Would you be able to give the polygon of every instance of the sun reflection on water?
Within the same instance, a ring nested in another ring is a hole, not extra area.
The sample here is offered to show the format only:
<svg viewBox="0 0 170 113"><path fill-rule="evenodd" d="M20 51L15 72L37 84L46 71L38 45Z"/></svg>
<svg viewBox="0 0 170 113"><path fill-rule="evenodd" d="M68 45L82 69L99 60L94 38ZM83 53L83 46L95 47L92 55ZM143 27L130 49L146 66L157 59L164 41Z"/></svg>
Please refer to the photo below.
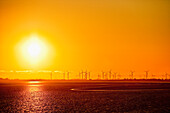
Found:
<svg viewBox="0 0 170 113"><path fill-rule="evenodd" d="M41 86L42 86L41 83L43 82L39 81L28 81L28 86L36 86L34 87L38 86L36 87Z"/></svg>
<svg viewBox="0 0 170 113"><path fill-rule="evenodd" d="M37 85L29 85L30 87L28 89L29 92L33 92L40 91L40 88L38 87L33 87Z"/></svg>
<svg viewBox="0 0 170 113"><path fill-rule="evenodd" d="M42 83L39 81L31 81L27 82L31 84L34 83L36 84L37 83Z"/></svg>
<svg viewBox="0 0 170 113"><path fill-rule="evenodd" d="M24 96L24 98L20 100L23 101L20 103L21 109L22 107L22 112L34 112L47 111L43 109L45 108L44 107L47 102L45 94L43 90L43 86L41 85L41 81L30 81L26 82L28 83L25 90L23 94Z"/></svg>

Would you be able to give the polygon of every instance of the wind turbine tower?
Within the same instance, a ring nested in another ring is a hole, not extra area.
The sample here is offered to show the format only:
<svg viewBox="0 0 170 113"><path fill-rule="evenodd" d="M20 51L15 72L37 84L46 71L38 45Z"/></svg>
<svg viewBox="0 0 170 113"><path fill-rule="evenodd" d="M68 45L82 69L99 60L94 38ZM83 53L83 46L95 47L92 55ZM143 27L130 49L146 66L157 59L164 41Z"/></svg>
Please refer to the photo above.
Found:
<svg viewBox="0 0 170 113"><path fill-rule="evenodd" d="M63 78L65 81L65 71L63 74Z"/></svg>
<svg viewBox="0 0 170 113"><path fill-rule="evenodd" d="M79 73L82 75L82 81L84 78L84 76L83 71Z"/></svg>
<svg viewBox="0 0 170 113"><path fill-rule="evenodd" d="M88 72L89 77L89 81L91 78L91 72Z"/></svg>
<svg viewBox="0 0 170 113"><path fill-rule="evenodd" d="M114 79L118 78L117 77L117 73L115 71L114 75Z"/></svg>
<svg viewBox="0 0 170 113"><path fill-rule="evenodd" d="M79 79L81 79L81 72L79 72Z"/></svg>
<svg viewBox="0 0 170 113"><path fill-rule="evenodd" d="M98 76L98 80L101 80L101 77L99 73Z"/></svg>
<svg viewBox="0 0 170 113"><path fill-rule="evenodd" d="M108 73L105 73L105 79L108 80Z"/></svg>
<svg viewBox="0 0 170 113"><path fill-rule="evenodd" d="M166 79L165 77L166 81L168 78L168 73L166 71L165 75Z"/></svg>
<svg viewBox="0 0 170 113"><path fill-rule="evenodd" d="M85 73L85 80L87 80L87 76L88 74L87 70L83 73Z"/></svg>
<svg viewBox="0 0 170 113"><path fill-rule="evenodd" d="M52 70L50 74L51 80L52 80L53 71L52 73Z"/></svg>
<svg viewBox="0 0 170 113"><path fill-rule="evenodd" d="M112 71L110 69L109 73L109 77L110 81L112 78L111 79L112 75Z"/></svg>
<svg viewBox="0 0 170 113"><path fill-rule="evenodd" d="M105 72L102 71L102 78L104 81L105 77Z"/></svg>
<svg viewBox="0 0 170 113"><path fill-rule="evenodd" d="M67 78L69 81L70 72L67 72Z"/></svg>
<svg viewBox="0 0 170 113"><path fill-rule="evenodd" d="M134 79L134 71L131 71L131 78Z"/></svg>
<svg viewBox="0 0 170 113"><path fill-rule="evenodd" d="M149 71L145 71L145 79L148 79Z"/></svg>

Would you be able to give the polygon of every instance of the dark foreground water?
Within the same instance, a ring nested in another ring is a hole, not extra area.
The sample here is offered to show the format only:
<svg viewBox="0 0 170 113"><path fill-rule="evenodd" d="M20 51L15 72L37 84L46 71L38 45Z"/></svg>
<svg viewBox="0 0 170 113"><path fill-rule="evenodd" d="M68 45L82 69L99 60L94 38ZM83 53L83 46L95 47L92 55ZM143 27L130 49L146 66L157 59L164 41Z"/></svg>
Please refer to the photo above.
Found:
<svg viewBox="0 0 170 113"><path fill-rule="evenodd" d="M93 113L98 112L102 113L111 112L150 112L159 113L163 112L165 113L170 111L170 83L140 82L109 82L78 82L72 81L66 82L62 81L44 82L46 81L36 82L23 81L21 82L0 82L0 111L5 113L10 112L69 112L73 113L86 112Z"/></svg>

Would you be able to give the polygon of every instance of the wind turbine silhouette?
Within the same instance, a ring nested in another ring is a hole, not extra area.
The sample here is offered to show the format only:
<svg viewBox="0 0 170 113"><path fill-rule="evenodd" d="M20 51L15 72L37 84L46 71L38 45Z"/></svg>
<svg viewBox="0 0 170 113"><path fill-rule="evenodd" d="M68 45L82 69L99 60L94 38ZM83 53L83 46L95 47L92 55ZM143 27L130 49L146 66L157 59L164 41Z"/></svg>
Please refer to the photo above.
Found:
<svg viewBox="0 0 170 113"><path fill-rule="evenodd" d="M98 78L100 81L101 77L100 74L98 74Z"/></svg>
<svg viewBox="0 0 170 113"><path fill-rule="evenodd" d="M82 81L84 79L83 70L80 72L80 75L82 75Z"/></svg>
<svg viewBox="0 0 170 113"><path fill-rule="evenodd" d="M79 79L81 79L81 72L79 72Z"/></svg>
<svg viewBox="0 0 170 113"><path fill-rule="evenodd" d="M105 75L105 79L108 80L108 73L106 71Z"/></svg>
<svg viewBox="0 0 170 113"><path fill-rule="evenodd" d="M118 72L114 72L114 75L113 75L116 80L117 73Z"/></svg>
<svg viewBox="0 0 170 113"><path fill-rule="evenodd" d="M109 77L110 81L112 78L111 79L112 75L112 71L110 69L109 73Z"/></svg>
<svg viewBox="0 0 170 113"><path fill-rule="evenodd" d="M118 78L119 79L121 79L121 75L119 73Z"/></svg>
<svg viewBox="0 0 170 113"><path fill-rule="evenodd" d="M91 80L91 72L88 72L89 76L89 80Z"/></svg>
<svg viewBox="0 0 170 113"><path fill-rule="evenodd" d="M166 81L168 78L168 73L166 71L165 76Z"/></svg>
<svg viewBox="0 0 170 113"><path fill-rule="evenodd" d="M105 78L105 73L106 72L102 71L102 75L103 81Z"/></svg>
<svg viewBox="0 0 170 113"><path fill-rule="evenodd" d="M88 74L90 78L90 72L87 72L87 70L85 71L82 70L79 74L80 77L82 74L82 81L83 79L87 80L87 79Z"/></svg>
<svg viewBox="0 0 170 113"><path fill-rule="evenodd" d="M50 74L51 80L52 80L53 71L52 73L52 70Z"/></svg>
<svg viewBox="0 0 170 113"><path fill-rule="evenodd" d="M136 71L130 71L131 75L131 78L134 79L134 72Z"/></svg>
<svg viewBox="0 0 170 113"><path fill-rule="evenodd" d="M87 70L83 73L85 73L85 80L87 80L87 76L88 74Z"/></svg>
<svg viewBox="0 0 170 113"><path fill-rule="evenodd" d="M70 72L67 71L67 78L69 81L70 77L69 79L70 75Z"/></svg>
<svg viewBox="0 0 170 113"><path fill-rule="evenodd" d="M155 75L153 73L152 75L152 79L155 79Z"/></svg>
<svg viewBox="0 0 170 113"><path fill-rule="evenodd" d="M148 79L149 71L148 69L146 72L145 70L145 79Z"/></svg>
<svg viewBox="0 0 170 113"><path fill-rule="evenodd" d="M63 78L65 81L65 72L63 72Z"/></svg>

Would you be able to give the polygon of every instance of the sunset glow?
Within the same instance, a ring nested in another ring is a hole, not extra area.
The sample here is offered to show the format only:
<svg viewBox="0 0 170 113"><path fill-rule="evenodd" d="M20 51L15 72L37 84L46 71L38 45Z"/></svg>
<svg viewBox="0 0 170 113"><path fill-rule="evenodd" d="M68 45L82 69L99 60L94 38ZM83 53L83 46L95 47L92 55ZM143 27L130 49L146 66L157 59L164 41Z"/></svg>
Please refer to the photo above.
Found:
<svg viewBox="0 0 170 113"><path fill-rule="evenodd" d="M2 70L6 69L11 70L18 69L18 71L25 69L39 69L51 71L56 70L63 72L66 71L70 71L71 78L76 78L78 74L81 70L86 70L92 73L93 78L97 79L99 74L101 75L102 71L106 72L112 69L112 72L116 72L123 76L129 76L131 70L135 71L134 75L140 78L145 75L145 70L150 70L149 75L156 75L160 77L166 73L170 73L170 59L169 61L170 54L169 49L170 51L169 25L170 21L169 13L170 1L166 0L149 0L145 1L141 0L115 0L99 1L91 0L79 1L75 0L71 1L63 0L35 0L24 1L16 0L0 0L0 52L1 54L0 59ZM21 76L24 78L31 77L29 76ZM43 76L39 76L40 79Z"/></svg>
<svg viewBox="0 0 170 113"><path fill-rule="evenodd" d="M170 111L170 29L170 0L0 0L0 113L7 113L16 112L23 113L30 112L35 113L39 112L52 113L86 113L118 113L123 112L128 113L133 112L137 113L141 112L154 113L161 113Z"/></svg>

